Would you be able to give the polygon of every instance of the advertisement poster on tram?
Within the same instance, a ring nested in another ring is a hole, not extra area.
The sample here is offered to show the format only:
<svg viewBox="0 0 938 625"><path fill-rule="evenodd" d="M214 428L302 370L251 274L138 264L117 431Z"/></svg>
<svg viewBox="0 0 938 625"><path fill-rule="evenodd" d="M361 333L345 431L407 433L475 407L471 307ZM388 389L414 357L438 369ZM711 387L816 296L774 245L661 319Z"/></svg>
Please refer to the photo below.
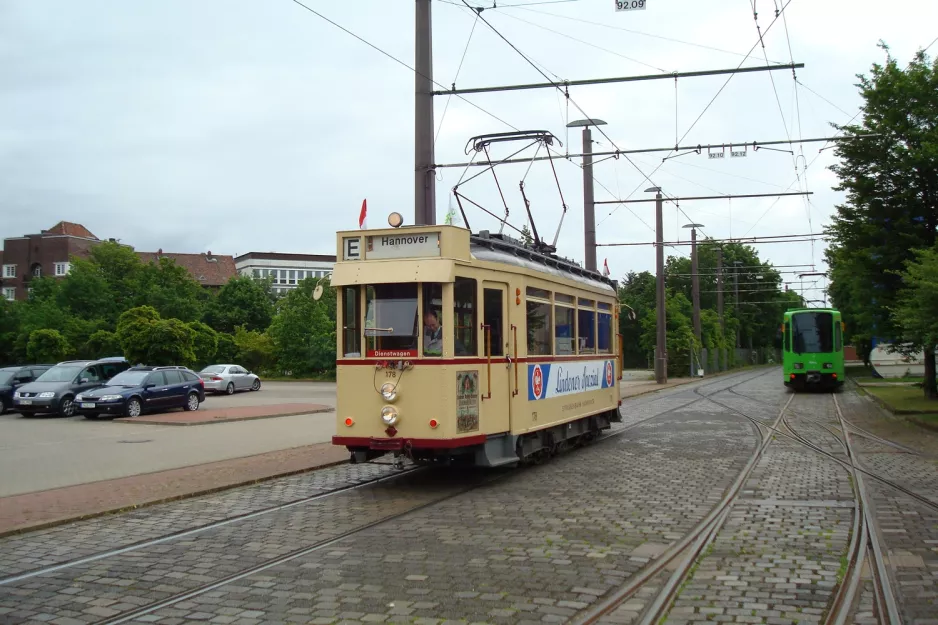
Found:
<svg viewBox="0 0 938 625"><path fill-rule="evenodd" d="M597 360L593 361L580 361L528 364L529 400L534 401L604 389L613 387L615 382L615 368L613 360Z"/></svg>
<svg viewBox="0 0 938 625"><path fill-rule="evenodd" d="M457 379L457 433L476 432L479 428L479 406L478 383L478 371L460 371L456 373Z"/></svg>

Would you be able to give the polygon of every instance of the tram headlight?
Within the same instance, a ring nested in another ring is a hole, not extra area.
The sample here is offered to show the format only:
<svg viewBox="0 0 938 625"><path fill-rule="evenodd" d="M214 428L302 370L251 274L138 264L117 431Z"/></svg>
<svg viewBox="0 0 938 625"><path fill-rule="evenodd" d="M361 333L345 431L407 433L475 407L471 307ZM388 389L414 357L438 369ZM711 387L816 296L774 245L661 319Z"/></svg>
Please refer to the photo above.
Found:
<svg viewBox="0 0 938 625"><path fill-rule="evenodd" d="M823 367L826 369L832 369L833 367L833 363L827 362L829 363L824 363Z"/></svg>
<svg viewBox="0 0 938 625"><path fill-rule="evenodd" d="M383 398L386 402L393 403L397 397L396 385L389 382L382 385L380 391Z"/></svg>
<svg viewBox="0 0 938 625"><path fill-rule="evenodd" d="M384 424L390 426L394 426L399 420L399 414L397 410L394 406L384 406L381 411L381 418Z"/></svg>
<svg viewBox="0 0 938 625"><path fill-rule="evenodd" d="M802 363L794 363L793 368L796 370L800 370L804 368L804 364Z"/></svg>

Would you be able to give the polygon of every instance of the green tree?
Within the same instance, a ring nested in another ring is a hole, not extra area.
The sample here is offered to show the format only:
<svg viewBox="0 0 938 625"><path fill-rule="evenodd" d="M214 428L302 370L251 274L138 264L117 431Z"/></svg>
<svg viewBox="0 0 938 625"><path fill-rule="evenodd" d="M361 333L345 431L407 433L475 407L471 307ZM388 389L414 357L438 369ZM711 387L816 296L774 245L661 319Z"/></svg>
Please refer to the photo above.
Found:
<svg viewBox="0 0 938 625"><path fill-rule="evenodd" d="M837 189L846 192L846 202L839 206L828 232L832 242L826 254L832 283L831 295L834 305L849 315L847 319L851 337L869 346L871 339L896 340L906 335L917 336L918 330L907 331L897 323L905 316L892 312L900 308L899 297L904 285L902 273L908 263L916 261L915 250L934 248L938 223L938 125L938 62L932 62L920 51L905 69L889 54L884 65L874 64L869 76L859 76L858 88L864 101L862 122L837 128L850 140L838 142L835 152L841 161L831 168L840 180ZM924 356L927 382L925 392L929 397L935 394L935 358L933 350L926 350Z"/></svg>
<svg viewBox="0 0 938 625"><path fill-rule="evenodd" d="M248 330L266 330L270 324L274 313L274 307L270 295L269 281L258 280L245 276L239 276L232 279L221 288L218 294L207 306L204 317L206 323L219 332L234 333L236 327L241 326Z"/></svg>
<svg viewBox="0 0 938 625"><path fill-rule="evenodd" d="M218 350L219 344L219 334L207 325L201 322L192 322L187 325L195 332L194 341L195 365L200 368L212 363Z"/></svg>
<svg viewBox="0 0 938 625"><path fill-rule="evenodd" d="M270 366L273 360L274 346L270 336L265 333L254 330L248 330L240 326L235 329L234 341L237 347L237 359L241 365L252 371L261 371Z"/></svg>
<svg viewBox="0 0 938 625"><path fill-rule="evenodd" d="M179 319L186 322L195 321L201 318L206 297L205 291L184 267L179 266L171 259L161 258L158 263L147 263L140 272L138 305L149 305L156 309L162 317Z"/></svg>
<svg viewBox="0 0 938 625"><path fill-rule="evenodd" d="M69 345L65 337L56 330L50 329L39 329L30 333L27 348L27 354L30 361L36 363L54 363L63 360L66 356L69 350Z"/></svg>
<svg viewBox="0 0 938 625"><path fill-rule="evenodd" d="M225 333L217 333L218 341L217 348L214 359L216 363L235 363L238 357L238 347L232 335Z"/></svg>
<svg viewBox="0 0 938 625"><path fill-rule="evenodd" d="M897 327L901 328L901 338L911 344L911 349L915 351L924 350L926 354L933 353L938 345L938 280L938 249L934 249L917 251L915 262L908 263L907 268L901 275L904 286L898 295L897 304L891 311L893 320ZM926 367L926 373L924 386L925 396L930 399L938 399L934 369L929 372Z"/></svg>
<svg viewBox="0 0 938 625"><path fill-rule="evenodd" d="M690 351L696 348L696 340L693 333L692 314L692 305L690 300L681 293L669 293L666 299L666 348L668 359L668 375L688 375L690 367ZM642 318L641 324L643 329L641 344L646 353L653 352L657 339L657 324L655 315L647 315Z"/></svg>
<svg viewBox="0 0 938 625"><path fill-rule="evenodd" d="M99 358L123 355L123 351L116 333L106 330L99 330L91 334L87 342L87 356L93 358Z"/></svg>
<svg viewBox="0 0 938 625"><path fill-rule="evenodd" d="M655 316L656 279L650 272L645 271L640 273L629 272L623 280L619 289L619 301L635 311L636 319L632 321L629 316L629 310L623 306L619 318L620 330L623 342L623 359L625 367L646 368L649 364L649 356L653 357L650 351L642 344L643 324L646 318Z"/></svg>
<svg viewBox="0 0 938 625"><path fill-rule="evenodd" d="M335 320L336 300L335 293L326 280L321 282L325 286L321 300L314 301L311 295L318 280L305 279L278 302L277 312L268 331L274 347L274 356L280 369L284 371L290 371L295 375L334 371L336 354L336 327Z"/></svg>
<svg viewBox="0 0 938 625"><path fill-rule="evenodd" d="M179 319L162 319L159 314L153 307L143 306L130 309L121 315L118 323L117 334L125 355L131 362L152 365L173 365L188 364L195 361L194 345L196 332Z"/></svg>
<svg viewBox="0 0 938 625"><path fill-rule="evenodd" d="M529 246L533 244L533 237L530 229L526 223L521 230L521 237L524 244Z"/></svg>

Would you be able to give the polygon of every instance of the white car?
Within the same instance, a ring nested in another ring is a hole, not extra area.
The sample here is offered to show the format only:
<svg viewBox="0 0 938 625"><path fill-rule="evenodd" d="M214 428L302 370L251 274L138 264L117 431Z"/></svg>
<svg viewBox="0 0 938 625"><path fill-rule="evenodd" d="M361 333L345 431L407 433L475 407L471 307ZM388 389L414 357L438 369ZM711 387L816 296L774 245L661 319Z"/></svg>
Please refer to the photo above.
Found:
<svg viewBox="0 0 938 625"><path fill-rule="evenodd" d="M203 381L206 392L225 393L231 395L238 391L248 390L257 392L261 387L261 382L258 376L238 365L226 364L206 366L199 374Z"/></svg>

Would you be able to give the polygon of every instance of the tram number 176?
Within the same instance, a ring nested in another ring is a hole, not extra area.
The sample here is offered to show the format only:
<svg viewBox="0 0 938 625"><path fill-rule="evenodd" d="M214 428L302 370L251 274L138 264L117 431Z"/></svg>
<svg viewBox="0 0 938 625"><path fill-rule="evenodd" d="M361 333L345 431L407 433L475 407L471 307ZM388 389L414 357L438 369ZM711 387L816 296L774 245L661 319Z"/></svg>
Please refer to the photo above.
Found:
<svg viewBox="0 0 938 625"><path fill-rule="evenodd" d="M615 5L616 7L616 11L643 10L646 8L646 0L616 0Z"/></svg>

